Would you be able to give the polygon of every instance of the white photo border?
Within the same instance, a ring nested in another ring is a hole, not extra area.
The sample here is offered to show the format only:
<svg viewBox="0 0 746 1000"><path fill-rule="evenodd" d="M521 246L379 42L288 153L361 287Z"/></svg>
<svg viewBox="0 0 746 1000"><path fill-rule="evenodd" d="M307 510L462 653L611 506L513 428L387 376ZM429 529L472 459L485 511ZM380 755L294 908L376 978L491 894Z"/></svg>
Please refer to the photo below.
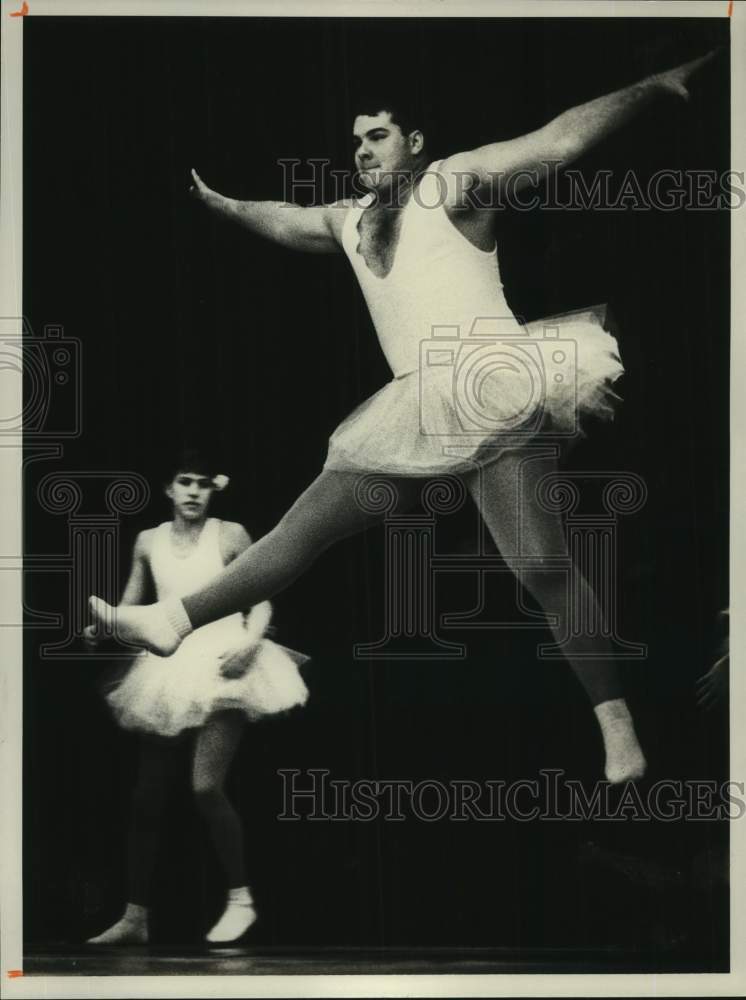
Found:
<svg viewBox="0 0 746 1000"><path fill-rule="evenodd" d="M731 972L727 974L590 974L219 976L23 976L21 828L22 780L22 628L1 627L2 655L0 662L0 790L0 973L3 997L159 997L462 996L721 996L746 994L746 821L731 824ZM290 16L403 17L635 17L692 18L731 17L731 82L732 170L746 169L746 0L647 0L566 2L562 0L220 0L29 0L27 17L52 16L179 16L286 17ZM746 367L746 346L737 326L746 316L746 290L737 277L746 274L746 213L734 210L731 219L731 476L730 499L731 557L731 687L730 691L731 779L746 779L746 734L737 723L746 717L746 680L740 667L746 648L746 615L740 610L746 602L746 394L738 381ZM0 317L22 316L22 128L22 39L24 16L13 17L23 0L2 0L2 47L0 235ZM4 513L0 519L1 553L21 552L21 442L0 441L0 483ZM20 621L22 571L0 554L0 596L4 611ZM16 386L3 382L7 405L22 407L20 377Z"/></svg>

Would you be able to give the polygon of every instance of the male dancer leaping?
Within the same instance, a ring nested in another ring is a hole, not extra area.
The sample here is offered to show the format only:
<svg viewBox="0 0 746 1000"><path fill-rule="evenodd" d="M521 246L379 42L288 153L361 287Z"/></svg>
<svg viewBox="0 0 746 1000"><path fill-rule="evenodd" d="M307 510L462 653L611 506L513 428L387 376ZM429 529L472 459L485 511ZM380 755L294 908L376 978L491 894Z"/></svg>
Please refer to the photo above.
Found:
<svg viewBox="0 0 746 1000"><path fill-rule="evenodd" d="M296 250L346 253L362 286L380 342L396 378L355 412L333 434L325 467L273 530L235 560L207 586L186 597L145 607L113 609L96 597L90 600L95 622L114 624L120 637L162 654L171 653L193 629L269 598L289 585L332 543L374 524L382 517L362 508L356 496L361 474L373 471L395 476L401 502L414 501L421 475L459 474L475 500L501 554L543 610L556 616L555 635L562 641L567 599L563 574L549 571L556 557L568 557L561 517L536 502L538 480L554 468L554 457L538 455L527 436L521 448L508 418L516 385L500 372L485 387L487 406L497 417L492 430L481 437L463 437L442 367L422 372L418 347L436 325L451 325L467 331L479 316L513 317L502 293L495 247L494 195L540 181L553 166L567 166L649 106L668 97L688 99L688 80L713 53L564 112L539 130L509 141L492 143L429 164L423 132L402 121L388 104L363 108L354 121L355 165L371 198L306 208L279 202L233 201L208 188L194 172L193 195L209 209L272 241ZM574 636L563 648L594 709L604 739L607 779L617 783L642 777L646 765L624 697L610 642L597 636ZM570 328L590 378L578 411L603 415L611 406L610 382L621 372L613 339L585 323ZM542 405L552 427L563 423L566 402L550 385ZM573 598L599 614L596 598L578 572ZM423 433L424 417L446 427L446 437Z"/></svg>

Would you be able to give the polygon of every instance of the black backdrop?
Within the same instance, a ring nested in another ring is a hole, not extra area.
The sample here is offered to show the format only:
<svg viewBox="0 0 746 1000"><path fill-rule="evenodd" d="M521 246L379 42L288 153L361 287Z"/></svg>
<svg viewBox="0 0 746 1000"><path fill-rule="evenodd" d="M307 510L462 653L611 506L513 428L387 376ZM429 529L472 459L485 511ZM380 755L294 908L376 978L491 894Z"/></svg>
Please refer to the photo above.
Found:
<svg viewBox="0 0 746 1000"><path fill-rule="evenodd" d="M358 290L343 257L292 254L210 219L187 196L191 165L214 188L237 197L283 198L280 157L330 157L334 168L348 167L355 95L377 82L410 87L443 149L458 149L527 131L569 106L727 41L725 21L573 20L28 19L24 25L24 312L35 329L57 322L82 343L83 434L65 444L62 459L27 466L26 552L54 553L67 544L63 519L43 512L36 499L38 481L51 470L135 470L154 480L175 443L200 439L219 444L234 483L214 509L261 536L319 470L329 433L354 405L382 385L388 374ZM328 768L333 778L531 779L544 766L590 781L600 774L603 756L591 714L567 666L535 661L540 632L463 634L470 656L461 663L354 660L351 646L378 638L383 627L382 532L376 530L338 546L275 603L282 639L315 655L305 675L313 696L304 713L252 727L238 757L230 786L246 819L252 880L263 916L255 940L268 944L591 946L683 947L690 961L719 962L727 929L727 898L713 868L724 833L713 824L383 823L279 823L279 768ZM507 212L497 222L503 277L513 310L530 318L598 301L610 301L619 324L627 403L615 426L581 445L571 459L576 468L627 469L644 476L650 495L642 512L621 521L620 622L623 636L649 645L648 659L626 671L652 778L721 778L727 774L727 719L697 714L691 685L711 659L715 611L727 602L729 227L726 212ZM27 941L80 940L113 918L122 902L127 795L134 777L135 743L109 720L96 688L101 664L40 659L38 647L50 634L27 629L25 711L24 911ZM726 169L729 155L727 58L704 74L689 105L668 104L646 114L583 161L583 170L635 168L643 179L659 168ZM156 889L156 936L197 938L220 905L220 877L188 798L186 782L166 830ZM36 611L62 610L68 598L55 574L30 573L26 600ZM446 552L474 544L476 517L468 510L442 520L437 540ZM156 489L147 510L122 522L123 562L136 532L168 516ZM463 581L442 594L443 610L470 606ZM633 877L597 860L626 854L638 859ZM508 581L495 585L494 602L516 600Z"/></svg>

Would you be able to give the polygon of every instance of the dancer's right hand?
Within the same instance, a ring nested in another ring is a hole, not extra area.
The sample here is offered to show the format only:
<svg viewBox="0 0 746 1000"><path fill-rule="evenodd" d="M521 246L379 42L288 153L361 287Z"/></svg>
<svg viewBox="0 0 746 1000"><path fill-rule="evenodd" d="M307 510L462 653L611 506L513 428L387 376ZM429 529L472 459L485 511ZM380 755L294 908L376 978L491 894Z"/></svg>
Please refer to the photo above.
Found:
<svg viewBox="0 0 746 1000"><path fill-rule="evenodd" d="M653 79L668 92L684 100L690 100L689 83L691 77L720 53L722 49L718 48L709 51L702 56L667 71L654 74Z"/></svg>
<svg viewBox="0 0 746 1000"><path fill-rule="evenodd" d="M259 643L252 642L240 644L222 654L219 658L219 672L224 679L237 679L245 675L253 662L259 647Z"/></svg>

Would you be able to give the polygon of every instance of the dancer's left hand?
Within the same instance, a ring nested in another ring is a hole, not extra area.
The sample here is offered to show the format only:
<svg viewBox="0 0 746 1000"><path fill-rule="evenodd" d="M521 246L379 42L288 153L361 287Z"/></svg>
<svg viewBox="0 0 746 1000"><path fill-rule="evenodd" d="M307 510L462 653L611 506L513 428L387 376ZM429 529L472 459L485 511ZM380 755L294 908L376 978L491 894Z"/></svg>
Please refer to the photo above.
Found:
<svg viewBox="0 0 746 1000"><path fill-rule="evenodd" d="M219 656L219 668L221 676L226 679L236 679L242 677L249 669L254 659L259 646L255 643L250 645L240 645Z"/></svg>

